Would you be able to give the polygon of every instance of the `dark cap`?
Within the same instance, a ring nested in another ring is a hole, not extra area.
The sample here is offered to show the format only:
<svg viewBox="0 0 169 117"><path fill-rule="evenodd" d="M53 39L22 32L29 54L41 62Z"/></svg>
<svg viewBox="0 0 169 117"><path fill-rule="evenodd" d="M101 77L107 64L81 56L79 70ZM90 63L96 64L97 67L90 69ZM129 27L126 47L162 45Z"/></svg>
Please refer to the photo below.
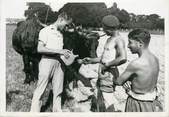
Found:
<svg viewBox="0 0 169 117"><path fill-rule="evenodd" d="M112 15L106 15L108 16L104 16L102 20L102 24L105 26L110 27L115 27L119 26L120 23L117 17Z"/></svg>

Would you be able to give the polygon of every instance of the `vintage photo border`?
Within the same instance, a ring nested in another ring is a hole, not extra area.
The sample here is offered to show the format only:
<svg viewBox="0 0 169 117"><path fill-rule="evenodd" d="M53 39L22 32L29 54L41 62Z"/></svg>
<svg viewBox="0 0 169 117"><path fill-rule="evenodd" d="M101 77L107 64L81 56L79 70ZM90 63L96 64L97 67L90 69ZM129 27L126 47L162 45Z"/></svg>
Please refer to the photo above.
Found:
<svg viewBox="0 0 169 117"><path fill-rule="evenodd" d="M69 116L75 117L77 116L84 117L89 116L87 117L101 116L99 117L103 116L108 117L106 116L123 117L146 117L168 117L169 115L169 78L168 80L169 74L169 51L168 53L169 47L169 1L167 0L165 0L167 8L166 14L164 18L165 20L165 82L166 80L165 85L165 112L161 112L145 113L124 113L126 112L120 113L86 113L80 112L82 113L71 112L73 113L68 112L60 113L39 113L21 112L6 112L6 33L5 14L8 12L3 10L6 6L3 5L3 0L0 0L0 56L1 54L0 59L0 117L4 116L9 117L32 117L38 116L42 117L46 117L50 116L51 117L56 116L60 116L64 117ZM78 2L84 2L82 0L78 0ZM100 0L97 1L100 2ZM101 1L104 2L103 0ZM71 0L70 1L71 3Z"/></svg>

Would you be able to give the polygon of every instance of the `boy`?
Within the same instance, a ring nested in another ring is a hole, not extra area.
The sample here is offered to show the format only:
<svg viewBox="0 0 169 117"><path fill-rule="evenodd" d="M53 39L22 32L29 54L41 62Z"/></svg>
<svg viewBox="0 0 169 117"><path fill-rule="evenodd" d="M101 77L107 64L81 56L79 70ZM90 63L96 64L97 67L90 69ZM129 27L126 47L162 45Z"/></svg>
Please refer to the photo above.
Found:
<svg viewBox="0 0 169 117"><path fill-rule="evenodd" d="M151 53L148 47L149 47L150 37L151 39L149 32L143 29L136 29L132 31L131 31L128 36L129 40L128 47L132 53L132 54L136 54L140 57L131 62L126 69L117 80L113 81L118 85L123 85L127 92L128 96L125 109L126 112L149 112L158 111L162 108L160 103L156 100L157 96L157 94L156 87L158 78L159 70L159 62L156 56ZM130 81L131 82L126 82L126 81Z"/></svg>

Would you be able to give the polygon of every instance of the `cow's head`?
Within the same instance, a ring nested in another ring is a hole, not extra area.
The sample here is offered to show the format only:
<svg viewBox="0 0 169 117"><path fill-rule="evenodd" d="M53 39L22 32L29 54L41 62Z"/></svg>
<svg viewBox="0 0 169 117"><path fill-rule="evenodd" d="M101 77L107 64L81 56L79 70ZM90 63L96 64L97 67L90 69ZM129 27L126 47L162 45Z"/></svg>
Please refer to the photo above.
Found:
<svg viewBox="0 0 169 117"><path fill-rule="evenodd" d="M96 51L98 44L99 35L97 33L91 32L86 32L80 31L74 30L76 31L66 31L63 33L64 39L64 48L71 50L73 49L73 53L79 55L80 58L89 57L93 57L91 58L97 57Z"/></svg>
<svg viewBox="0 0 169 117"><path fill-rule="evenodd" d="M96 50L98 46L99 33L98 35L98 33L90 32L86 35L85 46L87 47L90 54L90 57L94 58L97 57Z"/></svg>

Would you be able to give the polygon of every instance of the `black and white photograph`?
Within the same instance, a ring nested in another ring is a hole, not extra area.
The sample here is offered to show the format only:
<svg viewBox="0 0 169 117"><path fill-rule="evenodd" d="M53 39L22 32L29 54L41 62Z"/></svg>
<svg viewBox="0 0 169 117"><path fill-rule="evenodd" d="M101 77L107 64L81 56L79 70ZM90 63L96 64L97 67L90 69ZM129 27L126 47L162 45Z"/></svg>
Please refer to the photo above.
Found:
<svg viewBox="0 0 169 117"><path fill-rule="evenodd" d="M95 0L91 1L87 0L13 0L3 0L2 4L5 10L3 12L5 19L6 44L5 59L6 63L5 84L6 102L4 106L7 112L19 112L42 113L65 112L108 113L119 113L139 112L134 116L148 112L157 112L164 116L168 117L168 84L168 77L166 60L167 54L166 47L167 41L166 26L168 9L167 0Z"/></svg>

